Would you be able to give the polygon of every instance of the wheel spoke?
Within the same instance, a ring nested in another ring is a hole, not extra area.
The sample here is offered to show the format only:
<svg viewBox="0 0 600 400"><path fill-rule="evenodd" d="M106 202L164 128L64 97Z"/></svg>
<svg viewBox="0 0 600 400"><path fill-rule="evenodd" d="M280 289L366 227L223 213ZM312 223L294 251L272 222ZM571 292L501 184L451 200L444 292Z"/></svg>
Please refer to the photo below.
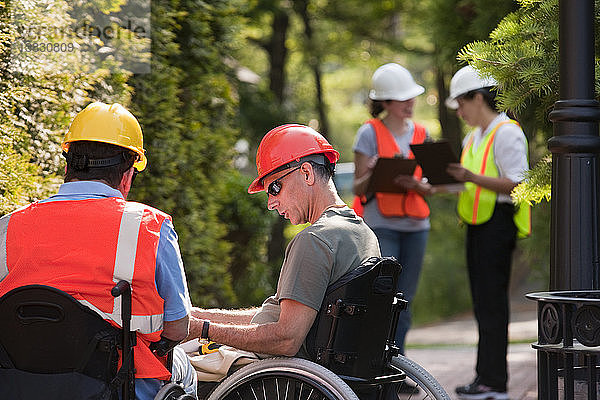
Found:
<svg viewBox="0 0 600 400"><path fill-rule="evenodd" d="M279 382L277 377L276 379L275 377L275 384L276 388L277 400L280 400Z"/></svg>

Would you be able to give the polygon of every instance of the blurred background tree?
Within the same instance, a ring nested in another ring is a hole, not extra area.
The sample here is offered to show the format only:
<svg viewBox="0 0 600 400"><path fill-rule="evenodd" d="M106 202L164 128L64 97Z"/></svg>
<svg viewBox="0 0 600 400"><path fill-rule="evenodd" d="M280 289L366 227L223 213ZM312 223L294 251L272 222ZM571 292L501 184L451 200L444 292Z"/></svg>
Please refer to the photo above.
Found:
<svg viewBox="0 0 600 400"><path fill-rule="evenodd" d="M55 190L63 172L59 144L74 115L91 101L121 102L140 119L150 165L138 179L130 197L162 209L173 215L194 303L203 306L254 306L274 290L286 242L299 228L293 228L276 213L267 211L265 195L248 195L245 190L255 175L254 156L260 139L269 129L286 122L305 123L324 133L341 153L341 162L353 161L352 145L357 128L369 117L365 103L373 70L386 62L397 62L407 67L427 91L417 99L415 119L425 124L433 137L449 139L458 153L466 127L444 105L451 75L467 62L495 75L502 85L501 106L515 113L529 138L532 165L545 155L545 142L551 133L546 116L557 95L557 1L525 0L386 0L375 2L356 0L216 0L209 1L169 0L151 2L151 49L138 57L151 57L150 73L137 73L110 56L90 70L90 60L69 58L69 54L28 56L26 63L15 61L14 46L27 27L73 25L80 18L99 12L110 16L117 10L135 7L144 0L45 1L42 8L30 6L41 2L21 0L10 3L0 1L0 211L1 215ZM470 305L463 250L464 233L455 214L456 197L444 195L428 198L432 211L432 228L419 290L413 310L417 321L426 322L466 310ZM520 244L515 265L515 282L544 286L549 254L549 207L543 203L534 210L534 235ZM119 50L135 53L140 43L124 40L101 43L107 55ZM75 38L78 46L98 45L96 38ZM351 200L351 193L343 192L345 200ZM73 8L81 8L75 18Z"/></svg>

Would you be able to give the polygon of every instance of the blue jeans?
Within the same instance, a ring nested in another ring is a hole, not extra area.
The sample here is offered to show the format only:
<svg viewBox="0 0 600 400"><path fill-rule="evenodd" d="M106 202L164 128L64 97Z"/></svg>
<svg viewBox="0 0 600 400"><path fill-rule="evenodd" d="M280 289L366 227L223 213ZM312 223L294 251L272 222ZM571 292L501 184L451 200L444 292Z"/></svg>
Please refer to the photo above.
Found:
<svg viewBox="0 0 600 400"><path fill-rule="evenodd" d="M398 290L404 294L404 298L409 301L409 307L400 313L395 338L396 344L400 349L401 353L404 354L404 346L405 338L411 324L411 316L410 305L416 293L419 278L421 271L429 231L403 232L381 228L373 229L379 241L382 256L394 256L402 266L402 271L399 277L398 284Z"/></svg>

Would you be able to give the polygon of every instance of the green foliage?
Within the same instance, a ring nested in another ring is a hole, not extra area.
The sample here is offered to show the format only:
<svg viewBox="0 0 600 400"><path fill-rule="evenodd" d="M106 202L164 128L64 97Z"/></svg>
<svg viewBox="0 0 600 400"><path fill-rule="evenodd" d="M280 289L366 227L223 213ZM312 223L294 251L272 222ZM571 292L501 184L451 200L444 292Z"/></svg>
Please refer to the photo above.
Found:
<svg viewBox="0 0 600 400"><path fill-rule="evenodd" d="M551 135L550 124L547 117L559 95L558 34L559 9L558 0L545 1L539 0L521 0L519 9L502 20L487 40L470 44L462 50L460 57L485 72L493 75L500 83L499 104L502 109L518 112L534 109L537 125L544 131L546 138ZM596 55L600 47L596 40ZM596 78L596 91L600 88ZM597 21L599 12L596 4ZM596 68L597 79L600 71Z"/></svg>
<svg viewBox="0 0 600 400"><path fill-rule="evenodd" d="M220 220L227 224L228 232L225 238L232 245L230 254L231 260L229 271L232 277L233 288L237 298L236 306L256 306L275 292L279 270L279 266L272 266L268 264L265 244L268 238L272 224L278 216L274 213L267 210L265 193L248 195L247 189L252 179L237 172L233 172L226 177Z"/></svg>
<svg viewBox="0 0 600 400"><path fill-rule="evenodd" d="M543 200L550 201L551 193L552 159L550 155L548 155L538 162L535 167L528 171L524 180L512 190L511 196L517 203L525 202L531 205L538 204Z"/></svg>
<svg viewBox="0 0 600 400"><path fill-rule="evenodd" d="M460 54L461 59L468 62L487 74L493 75L500 82L500 89L498 97L500 108L523 115L534 117L534 121L525 121L530 130L547 139L552 135L548 114L559 97L559 0L519 0L519 9L505 17L491 34L487 40L474 42L464 47ZM549 200L551 180L551 158L547 156L533 168L525 181L516 188L513 194L517 200L537 204L544 199ZM595 9L596 15L595 22L597 29L600 25L600 2L596 1ZM596 67L596 94L600 86L600 68ZM600 54L600 41L596 40L595 45L596 55Z"/></svg>
<svg viewBox="0 0 600 400"><path fill-rule="evenodd" d="M431 227L418 290L412 305L413 320L416 325L437 321L467 310L471 307L471 298L465 254L465 245L466 227L460 222L456 213L456 196L448 195L437 195L427 198L431 211ZM532 233L529 238L517 241L517 246L513 256L513 263L511 283L512 289L533 288L543 290L547 285L549 273L548 269L550 250L550 204L545 202L532 209Z"/></svg>
<svg viewBox="0 0 600 400"><path fill-rule="evenodd" d="M451 71L457 71L456 55L463 46L472 41L486 38L501 18L514 9L514 2L505 0L501 1L477 0L425 0L413 4L414 21L409 22L418 26L425 34L426 39L435 46L435 67L445 69L451 66Z"/></svg>
<svg viewBox="0 0 600 400"><path fill-rule="evenodd" d="M242 3L229 1L198 2L190 1L171 1L154 4L152 8L153 65L150 75L137 76L131 81L135 91L133 98L134 108L143 128L149 161L148 171L141 176L133 193L134 198L164 210L172 215L180 240L180 245L193 302L205 307L237 304L230 270L232 244L225 240L228 233L228 221L222 219L227 178L234 173L232 149L236 139L235 122L236 91L231 82L230 70L223 62L236 43L236 31Z"/></svg>
<svg viewBox="0 0 600 400"><path fill-rule="evenodd" d="M35 165L29 162L29 157L23 154L20 154L15 151L15 140L19 138L20 132L15 129L7 122L5 117L0 117L0 215L6 214L14 210L16 206L25 203L28 199L37 195L41 181L39 177L39 168Z"/></svg>
<svg viewBox="0 0 600 400"><path fill-rule="evenodd" d="M513 261L513 278L517 279L526 277L526 283L534 290L548 290L548 285L550 272L549 270L551 249L550 248L550 236L551 204L548 202L541 202L532 208L532 233L530 237L526 239L517 241L517 248L514 254Z"/></svg>
<svg viewBox="0 0 600 400"><path fill-rule="evenodd" d="M31 44L63 44L72 39L76 44L78 39L57 35L36 34L52 28L51 33L69 29L73 21L69 14L69 5L66 1L54 0L42 3L24 0L20 2L0 3L0 133L1 158L0 163L0 213L4 214L23 204L45 197L56 189L62 165L60 143L74 114L97 95L110 101L126 101L128 92L123 73L110 76L106 70L100 69L94 72L84 72L87 68L85 62L77 57L75 53L42 51L34 46L27 52L22 45L28 40Z"/></svg>
<svg viewBox="0 0 600 400"><path fill-rule="evenodd" d="M431 227L420 280L416 296L412 304L413 320L417 324L435 321L458 313L468 309L471 303L464 247L465 228L459 222L456 212L456 196L450 195L438 195L427 198L431 211Z"/></svg>

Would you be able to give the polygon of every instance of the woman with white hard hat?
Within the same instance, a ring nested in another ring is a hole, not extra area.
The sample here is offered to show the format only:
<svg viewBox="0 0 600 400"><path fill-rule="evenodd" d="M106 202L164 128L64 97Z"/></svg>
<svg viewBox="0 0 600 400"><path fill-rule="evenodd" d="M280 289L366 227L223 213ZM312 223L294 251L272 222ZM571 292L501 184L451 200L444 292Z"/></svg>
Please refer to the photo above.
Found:
<svg viewBox="0 0 600 400"><path fill-rule="evenodd" d="M518 123L496 109L495 99L497 82L493 78L482 75L470 65L457 71L451 81L449 98L445 101L448 107L457 110L458 116L475 129L464 138L460 164L450 164L447 170L454 178L465 183L465 190L459 195L458 214L467 227L466 248L468 270L475 317L478 323L479 337L476 377L472 383L455 388L459 399L507 399L507 364L506 360L509 307L508 291L512 256L517 236L524 237L530 233L530 215L528 206L515 207L510 197L510 192L523 178L523 174L528 168L528 147L526 138Z"/></svg>
<svg viewBox="0 0 600 400"><path fill-rule="evenodd" d="M411 301L415 295L430 227L429 218L429 209L422 195L431 194L431 186L421 180L421 171L418 166L413 176L401 175L394 180L396 184L406 189L406 193L367 193L367 185L378 157L393 157L414 158L409 145L421 143L427 138L427 132L423 126L412 121L415 98L424 92L424 88L416 83L408 70L395 63L389 63L378 68L372 76L372 89L369 94L371 119L359 128L353 148L355 156L355 172L353 189L357 197L355 201L355 209L364 208L362 215L367 224L373 229L379 240L382 256L395 256L403 267L399 280L398 288L404 295L407 300ZM396 335L396 343L404 354L404 340L410 325L410 312L401 312Z"/></svg>

